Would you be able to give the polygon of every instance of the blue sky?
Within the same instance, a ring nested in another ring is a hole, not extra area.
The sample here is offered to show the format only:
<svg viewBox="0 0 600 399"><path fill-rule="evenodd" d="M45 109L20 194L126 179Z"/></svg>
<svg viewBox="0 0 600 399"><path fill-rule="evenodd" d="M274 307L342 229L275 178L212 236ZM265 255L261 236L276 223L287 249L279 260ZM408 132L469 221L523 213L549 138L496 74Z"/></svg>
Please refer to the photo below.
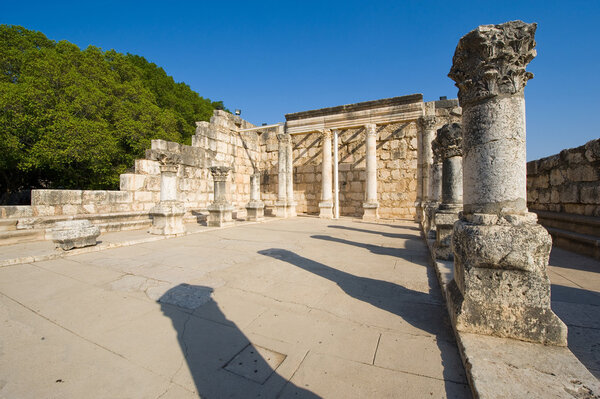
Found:
<svg viewBox="0 0 600 399"><path fill-rule="evenodd" d="M526 89L529 160L551 155L565 148L575 147L600 136L597 119L591 117L600 113L600 46L597 39L600 20L600 1L458 1L396 1L392 2L324 1L255 1L125 2L115 1L93 2L4 2L1 8L0 23L13 24L40 31L53 40L68 40L83 48L91 45L140 55L162 67L178 81L184 81L204 97L223 101L229 109L242 109L242 117L256 124L283 121L286 113L422 92L426 102L444 96L455 99L457 90L447 76L458 39L479 25L498 23L518 19L539 24L536 36L538 56L527 69L535 74Z"/></svg>

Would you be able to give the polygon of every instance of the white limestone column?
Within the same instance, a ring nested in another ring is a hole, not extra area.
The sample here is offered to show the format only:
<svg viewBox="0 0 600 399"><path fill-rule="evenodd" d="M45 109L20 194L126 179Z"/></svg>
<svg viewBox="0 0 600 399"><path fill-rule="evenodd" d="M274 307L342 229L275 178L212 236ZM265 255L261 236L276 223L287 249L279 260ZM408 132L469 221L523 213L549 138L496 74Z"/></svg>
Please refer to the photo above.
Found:
<svg viewBox="0 0 600 399"><path fill-rule="evenodd" d="M339 179L338 164L339 160L338 153L338 130L333 130L333 146L334 150L333 155L333 174L334 196L334 205L335 209L334 216L338 220L340 216L339 195Z"/></svg>
<svg viewBox="0 0 600 399"><path fill-rule="evenodd" d="M278 143L278 197L275 203L275 212L277 217L287 217L287 148L286 141L289 140L289 136L283 133L283 127L281 127L280 131L277 135Z"/></svg>
<svg viewBox="0 0 600 399"><path fill-rule="evenodd" d="M452 242L454 254L454 280L449 284L447 297L453 324L458 331L493 335L546 344L567 346L567 328L550 308L550 284L547 273L547 265L552 241L547 231L537 223L536 215L527 212L526 201L525 112L524 87L533 74L526 71L526 66L536 55L534 37L537 25L515 20L504 24L480 26L460 39L453 58L453 64L448 76L456 82L460 104L463 110L463 193L464 209L462 218L454 224Z"/></svg>
<svg viewBox="0 0 600 399"><path fill-rule="evenodd" d="M418 123L420 130L417 136L418 142L418 172L417 217L423 224L427 223L425 214L428 203L430 200L430 180L431 168L433 161L433 155L431 145L436 133L435 128L437 121L435 116L427 115L419 118Z"/></svg>
<svg viewBox="0 0 600 399"><path fill-rule="evenodd" d="M324 129L322 137L322 177L321 181L322 185L321 200L319 204L320 212L319 217L329 219L333 218L333 214L332 210L333 206L332 195L332 132L328 129Z"/></svg>
<svg viewBox="0 0 600 399"><path fill-rule="evenodd" d="M287 206L287 217L293 217L297 216L296 211L296 204L297 204L294 200L293 158L293 144L292 140L291 135L287 134L286 149L286 188L287 196L286 194Z"/></svg>
<svg viewBox="0 0 600 399"><path fill-rule="evenodd" d="M260 180L261 174L257 171L250 176L250 201L247 203L246 208L247 213L246 220L251 221L259 221L264 219L264 204L260 197Z"/></svg>
<svg viewBox="0 0 600 399"><path fill-rule="evenodd" d="M363 205L364 212L363 216L363 220L369 220L378 219L377 182L377 166L376 147L377 135L376 124L365 124L366 136L365 140L366 152L366 199Z"/></svg>
<svg viewBox="0 0 600 399"><path fill-rule="evenodd" d="M161 176L160 181L160 201L173 201L177 200L177 177L178 165L167 164L165 165L160 165Z"/></svg>

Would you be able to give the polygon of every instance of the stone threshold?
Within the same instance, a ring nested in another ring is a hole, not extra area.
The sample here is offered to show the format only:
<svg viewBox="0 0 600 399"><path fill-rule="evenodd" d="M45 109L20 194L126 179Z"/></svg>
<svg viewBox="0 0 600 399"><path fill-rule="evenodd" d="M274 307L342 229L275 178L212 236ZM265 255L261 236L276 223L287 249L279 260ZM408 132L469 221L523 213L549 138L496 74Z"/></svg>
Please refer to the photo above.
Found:
<svg viewBox="0 0 600 399"><path fill-rule="evenodd" d="M474 399L519 399L542 398L589 399L600 398L600 383L567 347L549 346L512 339L459 332L453 327L454 333ZM428 239L427 243L439 283L445 300L447 284L452 280L454 272L454 262L435 260L433 249L434 240Z"/></svg>
<svg viewBox="0 0 600 399"><path fill-rule="evenodd" d="M261 221L237 221L230 225L219 227L212 227L202 226L204 229L193 231L186 231L185 233L174 235L150 235L141 239L102 243L92 246L74 249L68 251L64 251L56 249L51 253L0 260L0 267L16 265L26 263L32 263L57 259L60 258L88 253L102 251L110 249L129 246L180 237L208 232L245 225L259 224L279 220L285 220L284 218L274 217L266 217ZM137 230L128 230L133 233Z"/></svg>

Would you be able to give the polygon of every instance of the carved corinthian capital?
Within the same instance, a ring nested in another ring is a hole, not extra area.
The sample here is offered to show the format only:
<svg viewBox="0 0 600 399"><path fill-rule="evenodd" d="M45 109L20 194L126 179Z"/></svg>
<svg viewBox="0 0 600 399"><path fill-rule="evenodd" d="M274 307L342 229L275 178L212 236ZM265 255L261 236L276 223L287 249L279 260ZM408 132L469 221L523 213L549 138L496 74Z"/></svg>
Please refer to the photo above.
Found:
<svg viewBox="0 0 600 399"><path fill-rule="evenodd" d="M431 130L435 128L436 122L436 117L434 116L424 116L420 118L419 117L418 122L420 126L423 130Z"/></svg>
<svg viewBox="0 0 600 399"><path fill-rule="evenodd" d="M436 145L438 145L442 160L456 156L462 156L463 152L462 147L462 129L460 123L452 123L445 125L437 131Z"/></svg>
<svg viewBox="0 0 600 399"><path fill-rule="evenodd" d="M438 134L435 138L431 143L432 150L433 156L433 163L435 164L439 164L443 162L443 149L440 142L439 137L439 132L438 130Z"/></svg>
<svg viewBox="0 0 600 399"><path fill-rule="evenodd" d="M214 166L209 168L210 171L213 177L214 181L226 181L229 173L231 169L231 167L221 166Z"/></svg>
<svg viewBox="0 0 600 399"><path fill-rule="evenodd" d="M512 21L497 25L482 25L461 38L455 51L452 67L448 76L455 81L459 90L458 95L461 106L499 95L506 94L510 95L522 92L528 80L533 78L533 74L525 70L527 65L536 55L534 35L537 27L536 23L528 24L521 21Z"/></svg>

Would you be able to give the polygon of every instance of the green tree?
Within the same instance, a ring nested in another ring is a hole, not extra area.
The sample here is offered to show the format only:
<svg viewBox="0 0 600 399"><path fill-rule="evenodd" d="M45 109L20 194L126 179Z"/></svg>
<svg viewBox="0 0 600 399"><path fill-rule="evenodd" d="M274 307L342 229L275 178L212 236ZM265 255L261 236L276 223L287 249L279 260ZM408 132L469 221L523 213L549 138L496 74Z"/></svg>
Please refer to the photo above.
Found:
<svg viewBox="0 0 600 399"><path fill-rule="evenodd" d="M160 68L138 56L107 51L91 46L84 50L66 41L54 42L38 32L33 32L17 26L0 25L0 155L0 195L30 188L59 188L114 189L118 188L120 174L133 165L134 159L141 157L153 138L188 143L195 130L195 121L208 120L214 110L223 104L202 98L183 83L177 83Z"/></svg>

